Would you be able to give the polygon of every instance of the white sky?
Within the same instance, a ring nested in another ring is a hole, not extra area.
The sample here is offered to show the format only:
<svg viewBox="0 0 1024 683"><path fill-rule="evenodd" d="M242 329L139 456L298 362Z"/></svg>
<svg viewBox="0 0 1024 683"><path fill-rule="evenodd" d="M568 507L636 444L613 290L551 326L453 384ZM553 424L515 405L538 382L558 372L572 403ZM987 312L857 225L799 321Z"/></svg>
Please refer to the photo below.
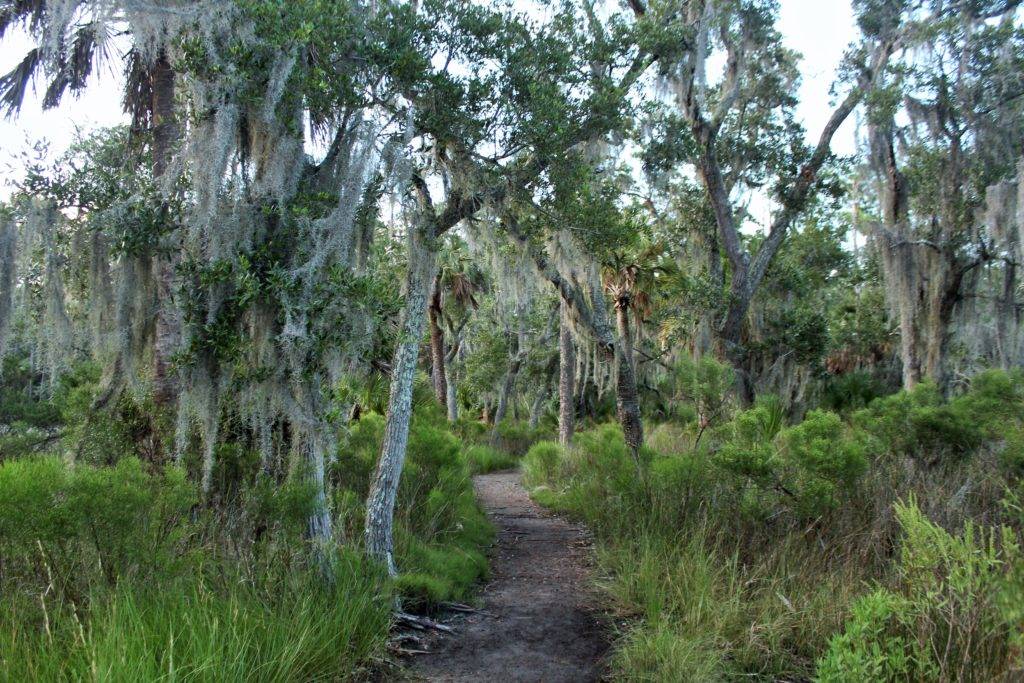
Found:
<svg viewBox="0 0 1024 683"><path fill-rule="evenodd" d="M780 28L787 46L805 56L801 66L803 78L800 94L800 114L811 137L816 137L830 114L829 89L844 52L857 33L849 0L780 0ZM14 120L0 119L0 188L0 200L10 195L9 181L18 177L20 165L12 163L12 159L28 150L38 140L47 140L52 154L58 153L70 143L76 130L115 125L126 121L120 106L122 78L115 60L80 98L67 98L60 108L43 112L40 107L41 93L30 93L19 118ZM11 30L0 43L0 73L8 73L33 45L26 35ZM853 121L849 119L834 139L833 147L839 154L851 154L854 149Z"/></svg>

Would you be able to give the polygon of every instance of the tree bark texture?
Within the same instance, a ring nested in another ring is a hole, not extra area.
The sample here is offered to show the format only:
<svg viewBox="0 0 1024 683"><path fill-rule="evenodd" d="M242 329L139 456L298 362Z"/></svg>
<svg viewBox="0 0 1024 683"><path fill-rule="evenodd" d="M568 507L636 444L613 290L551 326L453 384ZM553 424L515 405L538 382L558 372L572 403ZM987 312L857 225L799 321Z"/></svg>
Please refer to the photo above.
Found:
<svg viewBox="0 0 1024 683"><path fill-rule="evenodd" d="M569 316L570 316L569 306L563 298L560 304L559 357L559 442L563 447L567 447L571 444L574 433L576 404L574 394L576 361Z"/></svg>
<svg viewBox="0 0 1024 683"><path fill-rule="evenodd" d="M434 278L433 291L428 308L428 319L430 338L432 373L432 383L435 396L440 404L447 405L447 393L446 353L444 335L441 325L442 313L442 297L440 272Z"/></svg>
<svg viewBox="0 0 1024 683"><path fill-rule="evenodd" d="M180 323L172 302L174 287L175 268L179 257L178 252L173 246L168 254L157 254L155 264L157 307L154 327L153 394L154 403L159 407L170 406L176 398L178 386L171 365L171 359L179 343L181 334ZM175 74L166 54L161 51L151 68L153 144L153 176L158 180L163 176L169 164L174 144L178 137L179 131L175 115Z"/></svg>
<svg viewBox="0 0 1024 683"><path fill-rule="evenodd" d="M367 501L364 535L367 555L384 565L392 576L398 574L394 559L393 526L395 503L405 459L412 409L412 395L421 335L425 316L437 267L437 254L422 233L423 226L410 231L408 240L409 262L406 278L406 298L400 326L401 336L392 360L392 374L384 434L378 464L371 485Z"/></svg>

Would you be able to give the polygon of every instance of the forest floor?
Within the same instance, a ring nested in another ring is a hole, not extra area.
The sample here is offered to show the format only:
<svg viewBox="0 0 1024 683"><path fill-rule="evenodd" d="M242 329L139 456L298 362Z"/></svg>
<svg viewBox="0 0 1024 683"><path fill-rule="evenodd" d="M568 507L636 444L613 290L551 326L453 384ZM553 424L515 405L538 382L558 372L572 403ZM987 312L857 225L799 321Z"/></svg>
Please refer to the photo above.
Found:
<svg viewBox="0 0 1024 683"><path fill-rule="evenodd" d="M491 579L483 589L481 610L442 619L455 630L452 635L439 635L428 644L429 653L418 655L411 671L423 680L441 682L507 682L580 683L599 680L602 670L602 658L608 645L588 582L589 539L585 530L543 510L531 500L520 482L519 472L500 472L474 477L476 495L497 529L497 541L491 553Z"/></svg>

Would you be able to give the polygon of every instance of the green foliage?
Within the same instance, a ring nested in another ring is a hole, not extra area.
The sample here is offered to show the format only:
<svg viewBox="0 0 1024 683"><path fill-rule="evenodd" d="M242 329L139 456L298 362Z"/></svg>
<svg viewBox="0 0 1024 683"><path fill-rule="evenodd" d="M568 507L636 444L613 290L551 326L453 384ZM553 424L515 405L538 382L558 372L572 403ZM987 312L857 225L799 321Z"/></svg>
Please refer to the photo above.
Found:
<svg viewBox="0 0 1024 683"><path fill-rule="evenodd" d="M577 442L568 453L551 444L537 444L523 463L526 474L531 460L546 479L533 495L546 504L583 518L597 535L601 587L616 613L630 617L610 659L616 679L652 681L725 680L748 676L766 679L808 677L815 657L840 621L851 585L821 574L820 548L778 537L761 552L752 553L749 546L763 541L750 535L737 513L739 499L710 462L706 449L663 456L647 454L639 474L613 424L577 434Z"/></svg>
<svg viewBox="0 0 1024 683"><path fill-rule="evenodd" d="M549 430L542 427L531 428L524 422L507 420L500 423L495 429L496 435L494 445L503 451L517 457L523 456L533 444L549 435Z"/></svg>
<svg viewBox="0 0 1024 683"><path fill-rule="evenodd" d="M856 602L844 632L834 637L818 668L818 681L899 680L988 681L1011 677L1020 672L1019 621L1005 608L1020 598L1019 586L1008 582L1008 574L1018 571L1022 558L1019 535L1007 527L986 530L968 522L960 535L953 535L926 518L912 500L907 504L897 504L895 511L904 534L894 590L880 588Z"/></svg>
<svg viewBox="0 0 1024 683"><path fill-rule="evenodd" d="M563 455L562 447L555 442L547 441L541 441L532 446L522 460L523 481L528 486L533 487L551 484L556 477Z"/></svg>
<svg viewBox="0 0 1024 683"><path fill-rule="evenodd" d="M850 437L837 414L821 411L812 411L800 424L786 430L781 437L784 444L783 460L789 480L793 482L797 507L806 516L813 516L833 508L843 499L848 499L855 491L854 487L858 479L867 470L867 461L862 443L855 437Z"/></svg>
<svg viewBox="0 0 1024 683"><path fill-rule="evenodd" d="M875 401L869 407L854 414L853 422L873 438L872 448L881 456L907 456L932 465L944 461L957 460L968 456L984 442L982 426L993 417L975 411L976 407L989 404L984 394L967 395L948 403L944 402L937 388L932 383L922 383L910 391L902 392Z"/></svg>
<svg viewBox="0 0 1024 683"><path fill-rule="evenodd" d="M0 543L12 569L37 552L37 547L60 562L83 565L95 561L111 584L122 575L150 575L162 571L173 558L173 543L183 531L185 516L196 501L194 491L180 470L168 469L161 478L147 474L138 460L126 457L113 468L78 467L72 470L56 458L40 457L12 461L0 465Z"/></svg>
<svg viewBox="0 0 1024 683"><path fill-rule="evenodd" d="M803 517L813 518L835 508L840 502L854 493L857 480L868 468L863 444L857 435L850 434L838 415L823 411L813 411L798 425L785 429L782 411L778 400L769 400L739 414L730 425L732 433L715 455L717 464L726 471L749 480L779 504L789 507Z"/></svg>
<svg viewBox="0 0 1024 683"><path fill-rule="evenodd" d="M883 396L887 393L884 383L869 372L860 370L846 373L828 378L823 388L821 406L829 410L844 414L867 407L872 401Z"/></svg>
<svg viewBox="0 0 1024 683"><path fill-rule="evenodd" d="M354 553L342 552L337 559L338 581L332 590L325 589L315 573L278 571L249 576L230 574L222 582L189 576L158 587L122 583L105 596L92 594L88 614L77 607L60 612L51 603L45 629L17 625L22 617L11 609L0 609L0 679L9 680L212 681L217 680L365 680L367 662L384 655L390 611L386 584Z"/></svg>
<svg viewBox="0 0 1024 683"><path fill-rule="evenodd" d="M698 423L702 429L715 426L728 416L730 391L735 380L733 369L709 356L704 356L698 361L685 355L677 367L675 372L681 398L692 405L697 415Z"/></svg>
<svg viewBox="0 0 1024 683"><path fill-rule="evenodd" d="M384 418L370 411L353 424L330 471L330 499L338 533L352 545L329 560L336 578L328 588L304 541L308 519L316 504L316 489L301 475L281 482L260 473L254 453L238 442L218 446L217 507L197 508L198 494L181 469L166 467L156 473L122 449L102 460L113 465L68 464L56 457L17 458L0 464L0 590L15 597L0 612L0 678L15 680L86 678L98 671L112 680L189 679L230 676L282 680L363 680L367 663L384 655L393 590L405 596L409 608L431 609L442 601L467 601L488 570L483 550L494 533L473 497L466 451L436 411L424 411L413 420L396 524L397 560L404 573L393 585L361 560L363 500L383 434ZM501 455L490 451L481 461Z"/></svg>
<svg viewBox="0 0 1024 683"><path fill-rule="evenodd" d="M429 400L415 414L411 424L404 471L399 491L396 518L396 562L402 572L396 583L397 590L412 608L430 610L440 602L469 599L476 584L486 575L487 563L481 549L489 545L493 530L475 501L470 480L473 464L497 463L508 456L483 446L464 447L461 441L448 430L446 420ZM331 472L331 478L340 491L336 494L337 504L346 510L342 522L347 534L361 539L362 505L379 452L384 430L384 417L368 411L352 425Z"/></svg>
<svg viewBox="0 0 1024 683"><path fill-rule="evenodd" d="M471 445L464 448L463 456L471 473L476 474L481 474L496 471L511 469L517 466L519 459L510 454L487 445Z"/></svg>

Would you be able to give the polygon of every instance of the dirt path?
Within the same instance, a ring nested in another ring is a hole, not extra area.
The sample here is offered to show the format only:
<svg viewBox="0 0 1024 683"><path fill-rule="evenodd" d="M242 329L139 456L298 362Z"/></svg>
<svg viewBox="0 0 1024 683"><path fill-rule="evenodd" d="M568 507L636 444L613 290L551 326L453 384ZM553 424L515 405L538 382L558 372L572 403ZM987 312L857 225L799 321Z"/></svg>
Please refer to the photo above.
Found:
<svg viewBox="0 0 1024 683"><path fill-rule="evenodd" d="M497 540L491 556L492 577L482 593L482 611L444 620L456 630L454 635L435 640L430 647L432 654L419 655L412 669L426 681L502 683L509 682L578 683L598 680L607 643L592 611L586 585L587 538L582 528L550 515L529 499L517 473L496 473L475 477L476 494L497 528Z"/></svg>

